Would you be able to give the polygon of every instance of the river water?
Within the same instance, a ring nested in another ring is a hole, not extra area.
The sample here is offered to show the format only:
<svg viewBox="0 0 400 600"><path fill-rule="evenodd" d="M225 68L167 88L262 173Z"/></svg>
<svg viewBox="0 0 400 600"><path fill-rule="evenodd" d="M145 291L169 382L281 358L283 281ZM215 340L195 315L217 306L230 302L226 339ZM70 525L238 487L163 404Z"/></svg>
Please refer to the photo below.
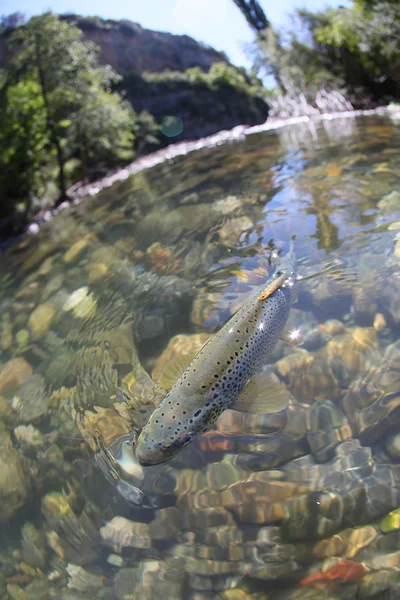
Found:
<svg viewBox="0 0 400 600"><path fill-rule="evenodd" d="M394 599L400 597L400 269L400 121L375 115L292 125L191 152L143 170L54 216L37 234L20 238L2 254L0 275L0 599L206 600ZM278 343L266 368L274 373L289 406L279 413L259 415L225 411L213 429L167 463L154 467L140 467L134 456L136 438L167 386L206 341L269 276L277 254L286 253L292 239L298 260L297 298L290 312L287 332L297 339L297 344Z"/></svg>

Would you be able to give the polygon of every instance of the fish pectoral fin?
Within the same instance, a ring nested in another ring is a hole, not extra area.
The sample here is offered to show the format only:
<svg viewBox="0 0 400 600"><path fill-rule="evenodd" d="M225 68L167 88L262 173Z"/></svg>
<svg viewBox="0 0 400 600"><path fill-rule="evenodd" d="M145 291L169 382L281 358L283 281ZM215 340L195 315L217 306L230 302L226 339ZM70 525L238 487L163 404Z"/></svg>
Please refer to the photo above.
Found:
<svg viewBox="0 0 400 600"><path fill-rule="evenodd" d="M292 396L285 386L274 373L268 373L262 372L252 377L247 383L235 402L230 408L240 412L258 414L266 414L280 411L286 409Z"/></svg>

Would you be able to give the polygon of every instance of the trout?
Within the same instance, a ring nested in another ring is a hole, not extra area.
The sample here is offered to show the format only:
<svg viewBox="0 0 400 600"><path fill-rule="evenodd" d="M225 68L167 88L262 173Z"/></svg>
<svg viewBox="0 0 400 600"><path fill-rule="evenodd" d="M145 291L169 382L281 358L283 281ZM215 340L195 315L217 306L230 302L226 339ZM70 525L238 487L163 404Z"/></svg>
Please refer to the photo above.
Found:
<svg viewBox="0 0 400 600"><path fill-rule="evenodd" d="M229 320L201 349L152 414L138 437L135 456L143 466L159 464L169 459L199 436L210 430L223 411L230 409L253 413L269 413L281 410L286 406L281 394L274 394L274 387L262 373L262 369L281 335L287 321L292 301L295 281L295 257L292 249L282 260L271 277Z"/></svg>

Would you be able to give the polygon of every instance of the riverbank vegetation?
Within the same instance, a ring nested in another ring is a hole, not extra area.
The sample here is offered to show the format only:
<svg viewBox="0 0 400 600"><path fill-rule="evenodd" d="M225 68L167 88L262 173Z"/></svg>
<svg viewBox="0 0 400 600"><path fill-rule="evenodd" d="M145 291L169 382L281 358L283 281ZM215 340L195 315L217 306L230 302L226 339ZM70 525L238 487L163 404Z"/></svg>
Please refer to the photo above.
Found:
<svg viewBox="0 0 400 600"><path fill-rule="evenodd" d="M278 30L273 27L257 0L234 0L255 33L255 40L247 50L252 59L254 75L269 77L274 83L269 91L271 100L281 99L281 106L295 98L300 102L303 97L311 106L317 106L316 101L321 90L336 90L356 108L369 108L399 100L400 94L400 3L396 0L354 0L352 7L329 8L323 11L315 12L304 9L295 11L290 29Z"/></svg>
<svg viewBox="0 0 400 600"><path fill-rule="evenodd" d="M71 15L60 18L50 13L31 18L27 23L19 13L2 18L0 35L7 40L8 60L0 74L0 227L6 235L19 230L40 209L69 200L68 188L77 182L93 180L143 154L172 141L163 125L163 114L167 110L169 118L181 118L181 113L192 118L190 135L196 138L230 126L232 122L257 123L266 118L269 103L270 115L279 117L353 108L369 108L398 101L400 97L400 5L398 0L354 0L352 6L320 11L296 10L290 29L278 30L273 26L257 0L233 0L254 32L254 40L247 49L253 65L250 73L224 62L213 62L208 70L197 66L181 71L170 69L163 72L117 73L110 65L99 65L99 48L83 36L82 27L102 32L122 28L125 35L136 36L139 25L126 21L105 21L98 18L78 18L74 24ZM206 127L212 121L212 130Z"/></svg>

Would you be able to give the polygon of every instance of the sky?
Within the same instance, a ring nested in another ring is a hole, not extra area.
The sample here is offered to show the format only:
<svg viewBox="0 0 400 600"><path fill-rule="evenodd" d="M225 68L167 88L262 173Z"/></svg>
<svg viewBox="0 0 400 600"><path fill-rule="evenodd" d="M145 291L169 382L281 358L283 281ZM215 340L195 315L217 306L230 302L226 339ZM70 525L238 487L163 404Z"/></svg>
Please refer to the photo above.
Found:
<svg viewBox="0 0 400 600"><path fill-rule="evenodd" d="M28 17L50 10L55 13L71 12L87 16L94 15L114 19L131 19L146 28L178 34L187 34L226 53L231 62L239 66L250 67L250 62L245 53L245 45L254 39L249 27L232 0L112 0L59 0L0 0L0 14L5 15L18 11L23 13ZM311 10L323 9L327 6L351 5L350 0L259 0L268 18L274 26L286 26L290 23L288 15L297 7L305 7Z"/></svg>

